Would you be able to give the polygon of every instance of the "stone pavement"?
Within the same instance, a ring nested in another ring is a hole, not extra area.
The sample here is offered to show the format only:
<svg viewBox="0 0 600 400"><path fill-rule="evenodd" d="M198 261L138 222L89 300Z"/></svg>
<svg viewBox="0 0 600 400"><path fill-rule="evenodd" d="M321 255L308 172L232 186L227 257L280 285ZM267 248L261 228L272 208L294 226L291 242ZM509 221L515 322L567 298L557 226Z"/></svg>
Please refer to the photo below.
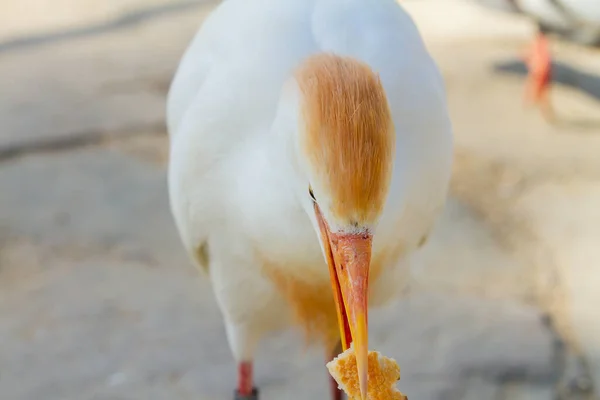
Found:
<svg viewBox="0 0 600 400"><path fill-rule="evenodd" d="M103 400L230 399L234 372L221 321L207 283L191 268L175 233L167 203L165 173L164 96L180 55L211 5L153 1L160 10L113 25L110 18L143 3L110 1L101 3L102 12L85 14L79 24L105 24L107 28L88 32L82 26L46 41L15 40L27 26L0 34L0 119L3 123L0 139L0 394L2 400ZM401 389L416 400L597 399L592 386L600 387L600 319L594 305L599 303L600 270L597 244L600 237L600 157L599 78L593 74L600 63L599 54L562 43L556 44L560 83L552 95L561 112L561 123L553 126L520 104L523 67L516 58L528 39L528 21L508 19L467 4L408 1L407 6L416 19L445 75L457 139L456 163L451 199L435 234L416 261L410 296L372 315L372 346L397 359L402 367ZM292 332L265 340L258 362L257 378L265 399L327 398L326 373L319 349L307 349ZM67 28L73 22L68 14L48 23L46 32ZM486 27L487 34L473 35L471 23ZM447 21L448 6L461 17Z"/></svg>

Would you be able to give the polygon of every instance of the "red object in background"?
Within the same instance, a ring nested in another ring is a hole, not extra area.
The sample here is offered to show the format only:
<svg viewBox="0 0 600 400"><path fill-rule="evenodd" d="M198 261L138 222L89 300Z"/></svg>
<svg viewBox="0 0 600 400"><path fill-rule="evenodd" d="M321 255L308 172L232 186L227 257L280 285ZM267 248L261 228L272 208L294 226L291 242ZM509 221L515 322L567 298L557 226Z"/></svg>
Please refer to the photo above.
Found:
<svg viewBox="0 0 600 400"><path fill-rule="evenodd" d="M540 32L536 36L525 60L528 70L528 76L526 86L526 91L525 96L527 101L534 103L538 103L546 101L552 73L551 57L548 39L544 34Z"/></svg>

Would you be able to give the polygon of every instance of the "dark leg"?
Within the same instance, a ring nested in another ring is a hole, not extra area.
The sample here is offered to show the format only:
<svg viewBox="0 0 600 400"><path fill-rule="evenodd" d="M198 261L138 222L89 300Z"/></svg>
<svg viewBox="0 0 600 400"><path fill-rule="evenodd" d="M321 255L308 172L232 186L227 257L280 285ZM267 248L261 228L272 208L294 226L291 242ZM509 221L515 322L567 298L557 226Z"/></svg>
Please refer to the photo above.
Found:
<svg viewBox="0 0 600 400"><path fill-rule="evenodd" d="M335 400L343 400L344 396L343 392L339 389L338 390L338 385L336 381L331 377L330 378L331 387L332 399Z"/></svg>
<svg viewBox="0 0 600 400"><path fill-rule="evenodd" d="M331 389L332 399L335 400L343 400L345 396L344 395L343 391L339 390L337 382L332 378L334 377L329 376L330 383L331 385ZM342 351L342 346L340 341L336 346L334 350L332 355L328 355L328 361L338 356Z"/></svg>
<svg viewBox="0 0 600 400"><path fill-rule="evenodd" d="M258 400L258 390L254 387L253 382L253 367L252 362L241 362L238 366L238 387L235 393L235 400Z"/></svg>
<svg viewBox="0 0 600 400"><path fill-rule="evenodd" d="M254 388L252 392L248 395L242 395L236 390L235 396L234 400L257 400L259 399L258 394L258 389Z"/></svg>

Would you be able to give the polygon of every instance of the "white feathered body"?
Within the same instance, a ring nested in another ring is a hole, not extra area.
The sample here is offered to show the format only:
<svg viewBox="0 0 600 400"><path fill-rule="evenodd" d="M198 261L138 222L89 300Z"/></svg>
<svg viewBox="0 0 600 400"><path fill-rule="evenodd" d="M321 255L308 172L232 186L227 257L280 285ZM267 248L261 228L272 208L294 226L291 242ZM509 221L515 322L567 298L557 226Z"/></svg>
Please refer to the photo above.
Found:
<svg viewBox="0 0 600 400"><path fill-rule="evenodd" d="M169 171L169 188L172 211L183 242L192 259L209 274L215 294L224 316L229 341L236 359L251 359L257 341L267 331L283 327L292 320L293 307L274 279L297 282L296 289L315 292L303 299L317 309L320 301L314 295L331 296L329 273L315 227L295 190L282 132L296 128L278 117L294 111L294 106L281 101L282 89L300 63L309 55L326 52L353 57L367 63L380 77L387 95L397 136L395 161L389 194L374 237L372 258L381 271L370 282L370 305L381 304L403 288L407 281L408 257L428 235L444 203L451 170L452 136L442 79L410 17L392 0L225 0L206 20L182 59L168 97L168 126L171 144Z"/></svg>

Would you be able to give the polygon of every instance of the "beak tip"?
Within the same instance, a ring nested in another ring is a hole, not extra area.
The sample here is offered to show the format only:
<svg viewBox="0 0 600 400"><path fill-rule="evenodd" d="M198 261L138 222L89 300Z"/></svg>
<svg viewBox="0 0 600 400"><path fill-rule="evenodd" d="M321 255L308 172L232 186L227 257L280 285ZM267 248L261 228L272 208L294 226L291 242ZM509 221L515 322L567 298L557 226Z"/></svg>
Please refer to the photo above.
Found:
<svg viewBox="0 0 600 400"><path fill-rule="evenodd" d="M365 342L359 339L359 345L355 349L359 387L361 395L361 400L367 400L368 388L368 349ZM358 336L362 338L362 335Z"/></svg>
<svg viewBox="0 0 600 400"><path fill-rule="evenodd" d="M359 381L361 396L361 400L367 400L368 388L368 381L367 374L365 374L367 373L361 374Z"/></svg>

